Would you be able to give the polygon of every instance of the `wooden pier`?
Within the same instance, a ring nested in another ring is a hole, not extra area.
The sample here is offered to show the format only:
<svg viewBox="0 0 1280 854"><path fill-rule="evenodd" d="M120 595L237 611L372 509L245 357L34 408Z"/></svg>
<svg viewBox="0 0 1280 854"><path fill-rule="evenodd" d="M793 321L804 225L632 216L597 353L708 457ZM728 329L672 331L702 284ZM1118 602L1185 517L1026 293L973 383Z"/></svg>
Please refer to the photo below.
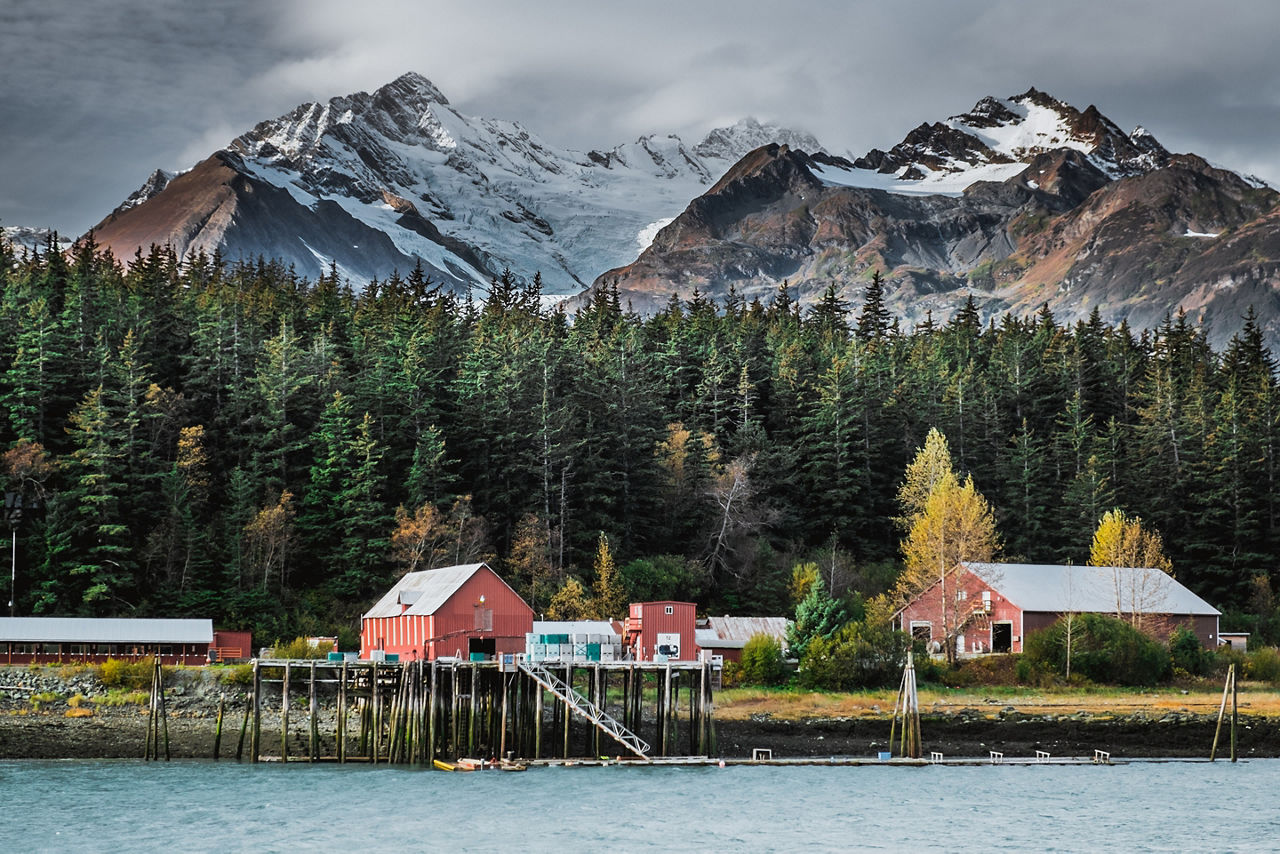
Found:
<svg viewBox="0 0 1280 854"><path fill-rule="evenodd" d="M674 757L703 756L715 753L711 671L709 662L528 662L521 657L508 657L503 661L469 662L456 660L401 662L254 659L251 701L240 741L249 738L249 760L425 765L464 758L523 760L625 759L642 762ZM263 741L263 721L272 730L272 717L278 725L278 740ZM321 712L321 696L337 709L332 716Z"/></svg>

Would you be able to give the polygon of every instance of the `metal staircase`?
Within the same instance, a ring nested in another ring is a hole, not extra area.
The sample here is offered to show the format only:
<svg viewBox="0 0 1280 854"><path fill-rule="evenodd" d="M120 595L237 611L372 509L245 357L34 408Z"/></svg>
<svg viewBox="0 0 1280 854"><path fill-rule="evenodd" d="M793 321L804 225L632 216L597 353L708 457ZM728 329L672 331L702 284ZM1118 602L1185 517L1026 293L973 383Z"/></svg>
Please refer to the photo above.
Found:
<svg viewBox="0 0 1280 854"><path fill-rule="evenodd" d="M545 689L561 700L569 709L585 718L592 724L642 759L648 760L649 745L600 708L584 697L549 670L539 664L521 661L518 667Z"/></svg>

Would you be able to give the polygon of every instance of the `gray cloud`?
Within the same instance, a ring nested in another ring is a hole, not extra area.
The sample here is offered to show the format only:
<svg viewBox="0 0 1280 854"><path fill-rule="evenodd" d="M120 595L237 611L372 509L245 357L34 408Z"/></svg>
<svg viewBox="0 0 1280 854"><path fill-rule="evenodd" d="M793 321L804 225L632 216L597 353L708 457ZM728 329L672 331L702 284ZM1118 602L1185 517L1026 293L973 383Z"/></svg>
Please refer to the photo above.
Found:
<svg viewBox="0 0 1280 854"><path fill-rule="evenodd" d="M951 0L765 2L730 0L619 5L571 0L462 4L413 0L292 0L193 4L177 0L9 0L0 32L0 219L6 224L49 225L77 234L105 214L157 167L186 168L259 120L283 113L298 103L376 87L411 69L431 77L462 112L515 119L554 143L582 148L609 146L655 131L695 138L711 127L751 115L812 131L832 150L858 152L894 144L911 126L965 110L985 94L1008 96L1034 85L1082 108L1092 102L1124 128L1142 123L1172 150L1194 150L1216 162L1280 183L1280 66L1272 59L1280 8L1268 0L1239 0L1213 6L1191 1L1082 0L1073 4Z"/></svg>

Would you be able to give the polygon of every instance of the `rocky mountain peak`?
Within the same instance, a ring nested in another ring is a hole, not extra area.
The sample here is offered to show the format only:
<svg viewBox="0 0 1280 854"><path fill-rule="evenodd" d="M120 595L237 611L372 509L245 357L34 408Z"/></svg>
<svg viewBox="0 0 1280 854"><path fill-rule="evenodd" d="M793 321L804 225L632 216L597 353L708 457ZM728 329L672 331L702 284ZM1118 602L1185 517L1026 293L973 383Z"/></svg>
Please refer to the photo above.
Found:
<svg viewBox="0 0 1280 854"><path fill-rule="evenodd" d="M782 127L775 124L763 124L753 117L746 117L733 125L712 129L692 150L700 157L735 161L762 146L773 143L786 145L790 148L808 153L826 152L818 140L809 133Z"/></svg>
<svg viewBox="0 0 1280 854"><path fill-rule="evenodd" d="M435 103L446 106L450 103L443 93L426 77L416 72L411 71L403 74L395 80L377 89L374 94L375 99L379 97L392 98L402 103L426 104Z"/></svg>

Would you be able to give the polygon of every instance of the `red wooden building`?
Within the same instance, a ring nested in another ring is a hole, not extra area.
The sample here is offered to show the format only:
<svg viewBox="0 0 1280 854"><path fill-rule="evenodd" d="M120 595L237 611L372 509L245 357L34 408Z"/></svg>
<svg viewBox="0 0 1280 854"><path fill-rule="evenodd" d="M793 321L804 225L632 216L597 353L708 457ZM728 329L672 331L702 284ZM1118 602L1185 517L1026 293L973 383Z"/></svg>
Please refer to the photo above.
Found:
<svg viewBox="0 0 1280 854"><path fill-rule="evenodd" d="M944 614L941 579L898 612L898 627L929 643L938 652L949 634L959 655L995 652L1021 652L1026 634L1049 626L1068 613L1098 613L1135 619L1147 633L1166 639L1179 624L1192 628L1205 646L1213 649L1218 643L1218 611L1166 573L1156 569L1141 568L979 563L962 563L946 578L946 608Z"/></svg>
<svg viewBox="0 0 1280 854"><path fill-rule="evenodd" d="M632 659L640 661L695 661L699 657L695 639L696 605L688 602L659 601L630 604L629 613L624 623L623 643L629 649Z"/></svg>
<svg viewBox="0 0 1280 854"><path fill-rule="evenodd" d="M159 655L164 664L201 665L213 660L223 661L247 659L253 656L250 632L215 631L210 619L162 618L0 617L0 663L13 664L70 662L100 663L109 658L133 660Z"/></svg>
<svg viewBox="0 0 1280 854"><path fill-rule="evenodd" d="M433 659L454 656L466 659L477 656L490 657L496 654L524 652L527 634L532 630L534 613L523 599L484 562L408 573L363 616L361 630L361 658L369 659L375 651L397 654L402 660Z"/></svg>

